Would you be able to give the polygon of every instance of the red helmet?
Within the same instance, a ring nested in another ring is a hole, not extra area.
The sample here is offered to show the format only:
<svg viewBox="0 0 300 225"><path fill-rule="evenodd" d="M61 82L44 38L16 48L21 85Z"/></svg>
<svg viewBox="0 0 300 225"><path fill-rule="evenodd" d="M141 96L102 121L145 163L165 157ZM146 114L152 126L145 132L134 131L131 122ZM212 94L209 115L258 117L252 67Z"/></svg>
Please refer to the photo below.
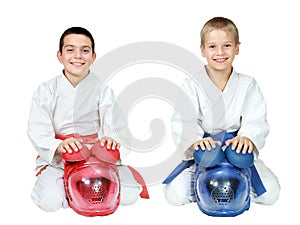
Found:
<svg viewBox="0 0 300 225"><path fill-rule="evenodd" d="M91 154L88 158L86 153L83 158L81 154L79 161L74 154L71 158L69 154L63 154L63 159L65 164L64 181L67 195L69 200L69 204L72 209L79 214L86 216L103 216L108 215L116 211L120 203L120 180L117 167L114 163L107 162L100 159L93 155L91 150Z"/></svg>

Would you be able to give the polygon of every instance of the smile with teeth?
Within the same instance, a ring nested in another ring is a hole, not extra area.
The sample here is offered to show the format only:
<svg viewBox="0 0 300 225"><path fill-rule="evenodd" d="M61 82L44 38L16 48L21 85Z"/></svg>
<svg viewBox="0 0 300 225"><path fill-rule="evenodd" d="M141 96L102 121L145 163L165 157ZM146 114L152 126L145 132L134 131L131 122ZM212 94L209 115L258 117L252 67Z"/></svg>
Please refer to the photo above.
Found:
<svg viewBox="0 0 300 225"><path fill-rule="evenodd" d="M226 60L226 58L217 58L219 59L215 59L213 60L219 63L225 62Z"/></svg>
<svg viewBox="0 0 300 225"><path fill-rule="evenodd" d="M80 67L80 66L84 65L84 63L76 62L71 62L71 63L73 66Z"/></svg>

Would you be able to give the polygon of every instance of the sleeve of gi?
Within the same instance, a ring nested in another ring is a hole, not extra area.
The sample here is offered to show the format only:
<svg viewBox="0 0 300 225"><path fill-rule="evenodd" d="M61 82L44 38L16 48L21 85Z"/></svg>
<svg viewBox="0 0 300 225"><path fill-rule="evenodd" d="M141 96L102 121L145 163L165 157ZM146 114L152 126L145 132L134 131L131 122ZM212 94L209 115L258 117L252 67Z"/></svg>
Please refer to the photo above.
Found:
<svg viewBox="0 0 300 225"><path fill-rule="evenodd" d="M183 160L190 160L193 156L194 149L191 148L191 145L204 136L204 132L200 125L199 116L201 112L199 100L197 92L197 87L190 78L183 81L182 88L178 94L178 101L175 107L175 112L171 119L172 135L174 142L181 154L183 152Z"/></svg>
<svg viewBox="0 0 300 225"><path fill-rule="evenodd" d="M99 110L100 120L100 136L105 136L110 137L121 143L121 145L130 145L130 133L128 130L128 126L127 121L122 111L118 105L116 101L115 96L113 90L109 86L105 86L102 90L100 96Z"/></svg>
<svg viewBox="0 0 300 225"><path fill-rule="evenodd" d="M34 147L37 151L39 156L47 163L51 165L58 165L62 159L57 159L54 157L57 146L59 145L61 141L55 138L55 134L52 121L51 96L51 92L47 85L43 84L38 87L38 88L33 94L31 107L29 115L27 130L27 134Z"/></svg>
<svg viewBox="0 0 300 225"><path fill-rule="evenodd" d="M238 133L239 136L244 136L249 138L253 142L255 146L258 150L262 148L265 143L265 139L269 133L269 125L267 121L267 112L266 103L262 93L257 82L253 79L248 88L246 96L242 110L242 120L241 127Z"/></svg>

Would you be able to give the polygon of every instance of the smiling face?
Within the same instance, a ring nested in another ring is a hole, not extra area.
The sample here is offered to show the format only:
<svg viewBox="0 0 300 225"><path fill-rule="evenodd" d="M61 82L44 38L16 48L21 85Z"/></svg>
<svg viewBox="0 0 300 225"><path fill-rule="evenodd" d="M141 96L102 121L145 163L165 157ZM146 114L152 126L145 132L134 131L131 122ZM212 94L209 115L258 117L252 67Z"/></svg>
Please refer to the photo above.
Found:
<svg viewBox="0 0 300 225"><path fill-rule="evenodd" d="M92 52L92 44L90 38L85 35L79 34L70 34L65 36L61 52L58 50L57 56L59 61L63 64L64 68L64 73L71 83L75 86L84 78L88 75L90 67L95 60L96 54Z"/></svg>
<svg viewBox="0 0 300 225"><path fill-rule="evenodd" d="M232 64L235 57L239 52L239 43L236 42L232 33L219 29L214 29L206 34L204 44L201 45L201 50L202 56L206 58L208 66L211 71L228 73L232 68Z"/></svg>

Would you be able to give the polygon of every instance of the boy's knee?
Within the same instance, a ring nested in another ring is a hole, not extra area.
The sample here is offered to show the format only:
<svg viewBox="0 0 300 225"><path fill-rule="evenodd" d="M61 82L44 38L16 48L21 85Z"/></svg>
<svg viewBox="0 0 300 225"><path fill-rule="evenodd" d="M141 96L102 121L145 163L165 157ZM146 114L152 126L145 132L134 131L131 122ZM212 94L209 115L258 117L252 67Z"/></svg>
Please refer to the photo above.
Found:
<svg viewBox="0 0 300 225"><path fill-rule="evenodd" d="M275 203L278 199L279 198L280 190L281 189L278 181L276 180L274 180L270 182L264 182L264 187L266 188L266 192L263 194L259 196L257 196L253 198L253 202L254 202L265 205L271 205Z"/></svg>
<svg viewBox="0 0 300 225"><path fill-rule="evenodd" d="M39 207L45 211L49 212L53 212L56 211L62 207L62 201L58 199L55 199L52 197L47 196L49 197L45 197L41 199L38 205Z"/></svg>
<svg viewBox="0 0 300 225"><path fill-rule="evenodd" d="M263 194L254 198L254 202L266 205L271 205L275 203L278 200L281 188L279 181L275 174L268 168L265 165L262 160L255 160L255 166L266 190L267 191Z"/></svg>
<svg viewBox="0 0 300 225"><path fill-rule="evenodd" d="M137 187L131 187L121 186L120 200L120 204L123 205L131 205L135 203L138 199L141 192L142 187L140 185Z"/></svg>
<svg viewBox="0 0 300 225"><path fill-rule="evenodd" d="M265 193L260 196L256 197L255 198L254 202L265 205L271 205L275 203L278 200L280 191L280 187L276 186L274 189L274 187L270 189L270 187L265 188L268 190Z"/></svg>
<svg viewBox="0 0 300 225"><path fill-rule="evenodd" d="M68 207L68 204L67 199L60 194L56 192L53 193L49 192L45 192L40 195L38 195L33 191L31 195L32 198L34 202L38 207L47 212L52 212L56 211L61 208L64 207L64 208Z"/></svg>
<svg viewBox="0 0 300 225"><path fill-rule="evenodd" d="M64 187L63 180L60 176L53 176L52 178L50 173L48 175L49 180L45 179L46 178L45 174L41 174L44 175L38 179L31 193L31 196L34 202L37 206L43 210L48 212L52 212L56 211L61 208L61 207L66 208L69 206ZM47 171L47 172L51 172L51 170Z"/></svg>
<svg viewBox="0 0 300 225"><path fill-rule="evenodd" d="M192 172L188 171L184 171L176 177L171 183L165 185L164 187L164 191L165 197L169 204L178 206L180 205L184 205L196 201L193 187L194 185L194 176Z"/></svg>
<svg viewBox="0 0 300 225"><path fill-rule="evenodd" d="M188 204L188 203L193 202L193 199L189 196L185 196L187 195L182 194L180 190L176 190L178 189L171 186L170 188L169 184L167 184L164 189L165 197L168 203L172 205L177 206Z"/></svg>
<svg viewBox="0 0 300 225"><path fill-rule="evenodd" d="M126 166L118 166L118 169L121 183L120 181L120 186L121 184L120 193L120 204L123 205L131 205L135 203L138 199L140 194L141 193L143 188L142 187L135 179L129 168Z"/></svg>

